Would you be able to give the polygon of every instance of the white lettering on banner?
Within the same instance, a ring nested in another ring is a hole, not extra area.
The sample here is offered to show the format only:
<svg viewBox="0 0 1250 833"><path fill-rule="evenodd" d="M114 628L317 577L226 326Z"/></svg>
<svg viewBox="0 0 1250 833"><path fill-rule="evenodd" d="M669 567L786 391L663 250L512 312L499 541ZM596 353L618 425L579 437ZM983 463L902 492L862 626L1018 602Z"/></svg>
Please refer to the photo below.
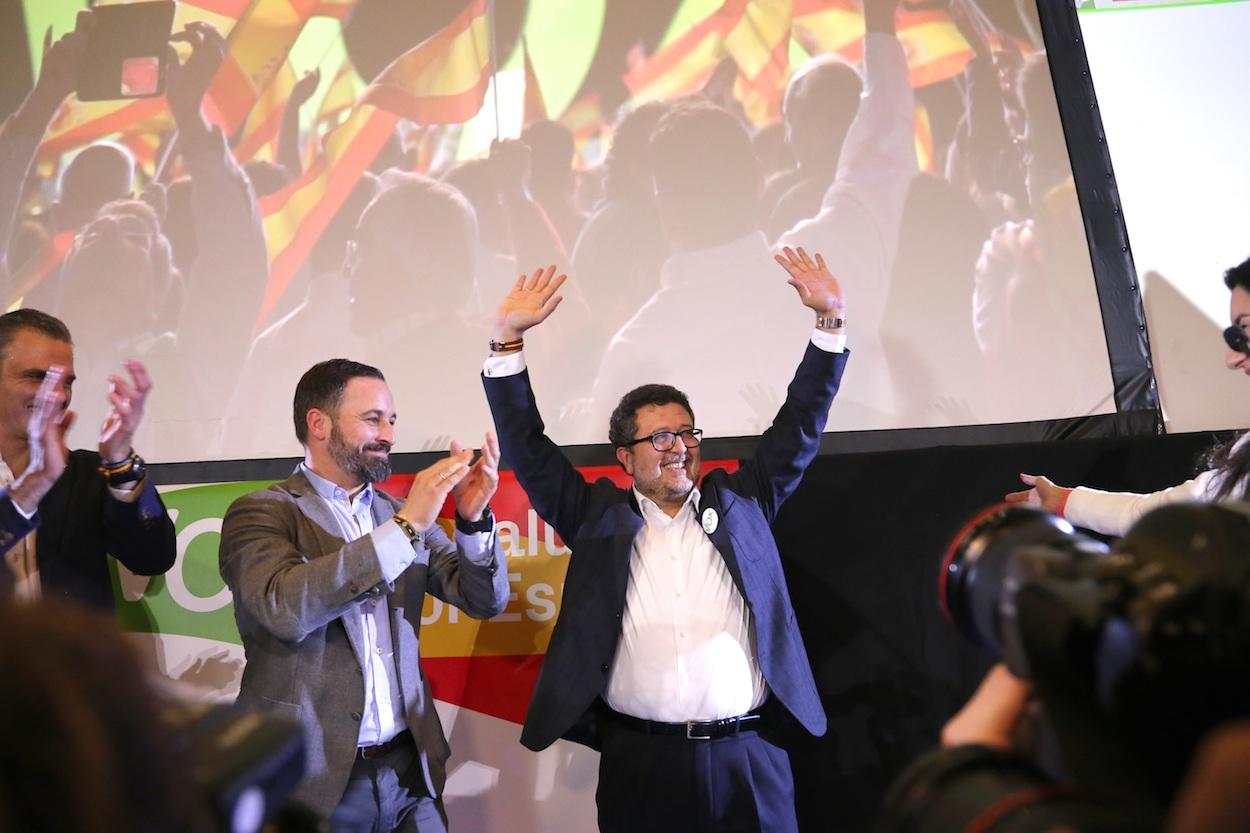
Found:
<svg viewBox="0 0 1250 833"><path fill-rule="evenodd" d="M185 610L195 613L208 613L225 607L232 603L232 595L228 587L224 587L212 596L206 598L194 594L186 587L184 572L187 551L192 541L203 534L220 534L222 527L222 519L209 517L194 521L182 530L177 537L177 550L175 566L166 574L166 583L172 599Z"/></svg>
<svg viewBox="0 0 1250 833"><path fill-rule="evenodd" d="M423 626L428 626L434 624L441 616L444 606L444 602L440 599L434 596L427 594L426 598L431 602L430 615L422 615L421 622Z"/></svg>
<svg viewBox="0 0 1250 833"><path fill-rule="evenodd" d="M553 528L538 517L536 510L531 508L527 510L526 525L526 538L521 537L519 524L507 520L497 522L497 531L502 549L508 558L537 556L545 553L539 547L540 540L544 544L546 556L563 556L571 552L567 546L557 545ZM524 544L528 540L528 547Z"/></svg>
<svg viewBox="0 0 1250 833"><path fill-rule="evenodd" d="M526 616L533 622L546 622L554 618L556 613L556 606L553 600L555 590L551 585L544 583L535 583L526 589L526 600L530 606L526 611Z"/></svg>
<svg viewBox="0 0 1250 833"><path fill-rule="evenodd" d="M517 524L511 521L498 521L496 525L498 538L505 557L510 558L525 556L524 549L520 546L519 529Z"/></svg>

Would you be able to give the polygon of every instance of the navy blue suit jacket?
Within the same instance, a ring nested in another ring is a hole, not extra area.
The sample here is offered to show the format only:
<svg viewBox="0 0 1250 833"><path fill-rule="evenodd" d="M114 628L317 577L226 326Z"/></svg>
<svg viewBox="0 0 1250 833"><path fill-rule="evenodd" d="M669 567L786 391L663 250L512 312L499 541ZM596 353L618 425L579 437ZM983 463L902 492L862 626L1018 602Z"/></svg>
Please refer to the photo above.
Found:
<svg viewBox="0 0 1250 833"><path fill-rule="evenodd" d="M110 495L106 480L98 473L99 456L95 451L75 450L70 452L65 470L39 504L36 514L29 521L18 512L5 492L0 493L0 555L13 547L32 529L37 527L36 558L43 595L63 598L111 612L114 606L114 595L106 557L110 553L136 575L160 575L175 563L176 541L174 526L150 478L135 502L121 502Z"/></svg>
<svg viewBox="0 0 1250 833"><path fill-rule="evenodd" d="M632 543L644 524L631 490L621 489L606 478L588 484L545 433L526 371L514 376L483 379L506 463L513 469L539 515L556 530L572 550L558 618L526 718L521 740L526 747L540 751L562 736L597 748L593 706L604 689L620 636ZM782 502L794 491L817 448L848 354L830 353L809 345L773 425L761 436L756 455L736 472L712 471L700 483L699 518L709 507L717 513L718 524L710 536L753 615L760 668L774 698L812 734L823 735L827 725L787 589L771 525Z"/></svg>

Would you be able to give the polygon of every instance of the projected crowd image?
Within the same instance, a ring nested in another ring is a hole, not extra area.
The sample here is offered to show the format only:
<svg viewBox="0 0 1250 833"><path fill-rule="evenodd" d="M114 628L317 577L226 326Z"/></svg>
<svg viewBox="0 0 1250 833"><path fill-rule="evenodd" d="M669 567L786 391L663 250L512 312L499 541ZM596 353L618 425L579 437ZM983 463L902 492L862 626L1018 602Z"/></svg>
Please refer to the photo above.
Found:
<svg viewBox="0 0 1250 833"><path fill-rule="evenodd" d="M897 429L1053 420L1115 411L1104 333L1073 177L1034 6L1006 0L721 0L584 4L455 2L182 0L175 9L170 52L122 80L127 92L163 89L161 96L81 101L76 93L90 21L70 33L79 3L65 1L51 38L31 44L39 65L34 90L0 133L0 211L6 307L32 306L63 318L75 338L77 432L93 433L104 415L106 377L127 357L144 361L155 385L137 444L152 463L298 456L290 396L304 369L341 355L385 369L399 412L397 452L446 449L452 437L474 443L491 424L479 379L497 305L519 276L551 263L569 276L558 312L526 341L526 363L558 444L606 443L608 416L624 391L644 381L671 383L688 393L707 437L755 436L771 424L814 323L771 258L783 245L821 252L846 292L849 363L827 430ZM46 0L24 0L30 17L52 14Z"/></svg>

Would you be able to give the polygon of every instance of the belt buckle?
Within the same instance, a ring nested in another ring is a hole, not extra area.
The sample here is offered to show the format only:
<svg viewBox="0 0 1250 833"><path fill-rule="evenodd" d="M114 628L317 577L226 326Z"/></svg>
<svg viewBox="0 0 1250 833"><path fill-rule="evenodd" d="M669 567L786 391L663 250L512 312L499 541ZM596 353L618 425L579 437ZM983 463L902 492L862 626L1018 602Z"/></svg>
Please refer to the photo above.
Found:
<svg viewBox="0 0 1250 833"><path fill-rule="evenodd" d="M713 739L713 734L693 734L696 726L700 727L705 726L708 728L704 730L710 732L715 723L714 721L688 721L686 724L686 738L689 740L708 740Z"/></svg>

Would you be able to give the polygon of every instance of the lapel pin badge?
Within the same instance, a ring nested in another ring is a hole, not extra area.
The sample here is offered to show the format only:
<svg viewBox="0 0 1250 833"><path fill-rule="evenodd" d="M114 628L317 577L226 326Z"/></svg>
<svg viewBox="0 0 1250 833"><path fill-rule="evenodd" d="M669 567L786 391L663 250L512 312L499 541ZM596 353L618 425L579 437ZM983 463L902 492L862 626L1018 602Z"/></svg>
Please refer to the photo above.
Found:
<svg viewBox="0 0 1250 833"><path fill-rule="evenodd" d="M709 535L715 532L718 527L719 521L718 514L714 508L708 507L703 512L701 518L701 524L704 531Z"/></svg>

